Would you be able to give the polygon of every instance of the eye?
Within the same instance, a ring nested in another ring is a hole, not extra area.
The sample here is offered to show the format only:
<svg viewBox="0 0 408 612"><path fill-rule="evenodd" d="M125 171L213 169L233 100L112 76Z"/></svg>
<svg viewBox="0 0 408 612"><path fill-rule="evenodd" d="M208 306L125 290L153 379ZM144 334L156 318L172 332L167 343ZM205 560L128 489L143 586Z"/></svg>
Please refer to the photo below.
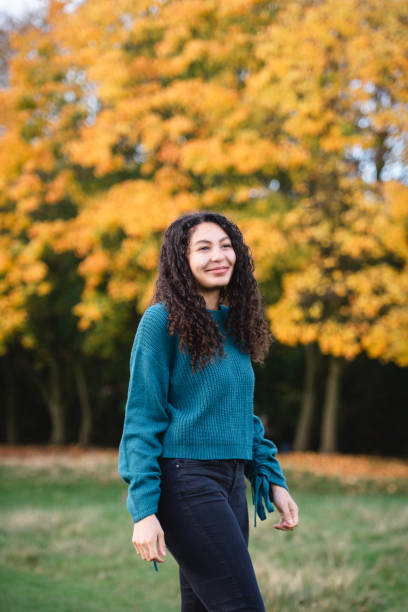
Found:
<svg viewBox="0 0 408 612"><path fill-rule="evenodd" d="M227 243L226 243L221 246L224 248L231 248L232 246L231 244Z"/></svg>
<svg viewBox="0 0 408 612"><path fill-rule="evenodd" d="M204 246L202 247L200 247L199 250L206 250L210 247Z"/></svg>

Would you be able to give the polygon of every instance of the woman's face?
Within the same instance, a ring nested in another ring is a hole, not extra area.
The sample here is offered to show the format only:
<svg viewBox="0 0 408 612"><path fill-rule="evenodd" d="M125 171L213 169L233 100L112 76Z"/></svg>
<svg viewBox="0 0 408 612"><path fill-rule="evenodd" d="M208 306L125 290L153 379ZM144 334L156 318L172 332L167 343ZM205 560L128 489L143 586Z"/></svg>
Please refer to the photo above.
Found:
<svg viewBox="0 0 408 612"><path fill-rule="evenodd" d="M236 259L236 256L229 237L221 227L215 223L211 222L204 222L192 228L187 253L187 258L193 275L199 287L205 290L217 289L228 285L232 275Z"/></svg>

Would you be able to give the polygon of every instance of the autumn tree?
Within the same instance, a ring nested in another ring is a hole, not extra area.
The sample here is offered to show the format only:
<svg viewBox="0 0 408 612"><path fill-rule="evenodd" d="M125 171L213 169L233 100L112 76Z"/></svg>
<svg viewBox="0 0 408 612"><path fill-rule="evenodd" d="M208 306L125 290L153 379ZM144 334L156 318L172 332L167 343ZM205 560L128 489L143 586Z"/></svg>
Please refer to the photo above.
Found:
<svg viewBox="0 0 408 612"><path fill-rule="evenodd" d="M202 208L223 211L238 222L253 250L275 337L289 346L300 342L306 346L307 386L301 420L306 445L319 352L333 357L325 414L334 414L339 395L341 359L352 359L361 351L403 364L406 346L392 331L396 321L406 323L406 245L403 177L386 184L398 167L405 168L405 151L399 144L406 134L405 93L401 76L406 73L405 23L400 2L381 3L356 0L340 5L332 0L271 3L263 0L174 0L166 2L105 0L72 7L52 0L45 22L14 38L10 85L2 94L4 132L0 141L2 245L0 307L6 316L0 319L0 339L4 353L13 337L35 351L40 367L48 371L48 398L62 364L76 363L75 378L85 414L89 414L84 365L89 355L114 356L117 337L131 337L130 324L149 302L156 273L162 230L181 213ZM67 280L66 316L74 353L56 356L34 322L42 303L53 313L56 301L64 298L61 269ZM333 448L335 417L327 419L332 440L324 449Z"/></svg>
<svg viewBox="0 0 408 612"><path fill-rule="evenodd" d="M260 49L268 64L259 94L274 102L287 134L308 149L308 160L293 178L292 190L297 205L283 217L284 236L289 237L288 254L297 253L296 266L290 271L290 262L282 281L283 297L268 309L273 331L279 340L291 346L300 342L306 345L306 391L296 441L297 449L307 448L313 409L313 380L316 376L316 346L330 358L321 436L321 451L336 450L336 426L342 365L363 350L370 356L392 361L404 367L408 364L407 323L408 296L406 280L407 270L406 210L402 212L400 202L406 198L406 150L399 145L406 135L407 114L402 111L408 94L400 79L406 68L406 46L400 44L407 29L400 1L388 4L353 2L338 7L328 1L320 4L298 3L281 12ZM286 97L278 102L278 87L281 92L292 92L292 102ZM387 181L394 173L400 178L389 187ZM393 210L394 205L398 207L398 215Z"/></svg>
<svg viewBox="0 0 408 612"><path fill-rule="evenodd" d="M76 215L81 193L72 170L61 156L61 143L70 136L80 115L78 108L71 105L72 97L82 97L81 83L72 78L70 60L53 38L53 31L42 24L38 26L27 26L13 33L11 40L13 54L10 60L8 86L1 92L3 133L0 150L1 184L1 260L0 264L1 292L0 306L2 313L0 327L0 343L3 354L12 340L17 339L35 358L26 365L49 410L52 425L51 442L60 444L66 440L65 408L60 381L69 364L79 362L73 358L72 346L79 343L71 338L76 336L76 320L72 312L72 299L76 292L80 299L81 278L76 274L77 263L72 253L58 254L53 247L54 232L60 231L68 219ZM60 12L51 6L49 20L58 19ZM63 356L69 352L69 359Z"/></svg>

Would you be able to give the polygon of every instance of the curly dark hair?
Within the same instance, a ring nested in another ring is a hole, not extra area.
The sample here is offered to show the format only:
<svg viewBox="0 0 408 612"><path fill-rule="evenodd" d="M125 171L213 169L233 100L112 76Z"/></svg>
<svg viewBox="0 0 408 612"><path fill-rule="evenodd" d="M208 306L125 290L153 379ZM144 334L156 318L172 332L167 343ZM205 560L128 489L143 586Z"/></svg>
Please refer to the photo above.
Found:
<svg viewBox="0 0 408 612"><path fill-rule="evenodd" d="M212 316L207 310L205 300L199 292L187 258L187 252L193 227L205 222L212 222L220 226L229 237L236 256L236 261L229 285L220 289L220 303L228 302L229 310L225 328L240 349L250 354L252 361L262 363L268 351L272 338L263 314L261 299L257 283L254 277L254 261L238 227L222 214L205 211L185 214L176 219L166 230L160 253L158 276L153 297L150 303L164 302L168 313L168 329L170 334L179 333L180 349L190 352L192 371L200 369L218 354L224 356L223 340L220 329Z"/></svg>

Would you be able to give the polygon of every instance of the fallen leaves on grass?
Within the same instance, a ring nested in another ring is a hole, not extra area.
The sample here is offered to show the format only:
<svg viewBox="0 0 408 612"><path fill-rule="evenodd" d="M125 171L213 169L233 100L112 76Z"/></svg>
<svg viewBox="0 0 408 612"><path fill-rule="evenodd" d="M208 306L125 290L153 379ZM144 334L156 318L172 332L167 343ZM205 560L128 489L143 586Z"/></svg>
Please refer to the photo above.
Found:
<svg viewBox="0 0 408 612"><path fill-rule="evenodd" d="M331 454L321 454L309 452L294 452L278 456L283 469L288 468L294 471L309 472L317 476L334 477L339 478L344 481L363 478L386 480L404 478L408 479L408 463L401 460L390 458L381 458L376 456Z"/></svg>
<svg viewBox="0 0 408 612"><path fill-rule="evenodd" d="M350 492L360 493L367 492L385 492L389 494L408 494L408 463L401 460L392 458L383 458L375 456L364 456L333 454L301 453L288 453L279 457L283 470L289 478L289 483L293 488L316 489L335 486Z"/></svg>
<svg viewBox="0 0 408 612"><path fill-rule="evenodd" d="M312 489L315 483L322 480L340 484L350 491L385 491L391 494L404 492L408 492L408 462L399 459L362 455L325 454L309 452L295 452L279 455L279 460L285 473L289 475L292 486L305 486ZM20 468L28 468L32 472L44 472L55 475L65 472L71 472L83 476L90 475L100 480L118 479L117 464L117 448L108 448L92 447L85 449L75 445L67 446L16 446L0 445L0 464Z"/></svg>

